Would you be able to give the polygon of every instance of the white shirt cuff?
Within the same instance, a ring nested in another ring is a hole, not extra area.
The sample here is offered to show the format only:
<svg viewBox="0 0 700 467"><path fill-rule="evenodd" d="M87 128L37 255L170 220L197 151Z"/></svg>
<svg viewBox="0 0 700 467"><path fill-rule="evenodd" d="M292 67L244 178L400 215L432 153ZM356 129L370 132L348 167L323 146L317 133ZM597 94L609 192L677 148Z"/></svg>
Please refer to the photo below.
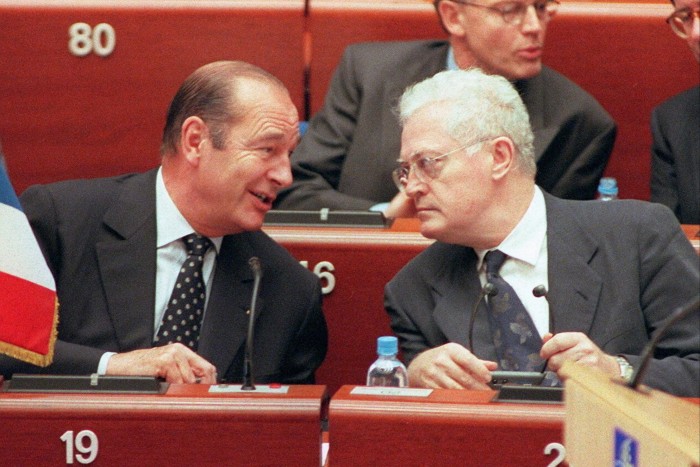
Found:
<svg viewBox="0 0 700 467"><path fill-rule="evenodd" d="M115 352L107 352L102 355L102 356L99 362L97 372L98 375L105 375L106 373L109 360L112 356L116 354Z"/></svg>

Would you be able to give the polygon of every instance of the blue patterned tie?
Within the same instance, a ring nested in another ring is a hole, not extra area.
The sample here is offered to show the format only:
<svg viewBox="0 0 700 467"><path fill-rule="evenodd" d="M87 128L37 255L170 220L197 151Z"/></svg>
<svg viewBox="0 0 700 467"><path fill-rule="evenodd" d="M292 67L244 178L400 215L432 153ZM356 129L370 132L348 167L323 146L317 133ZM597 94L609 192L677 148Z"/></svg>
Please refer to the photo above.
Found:
<svg viewBox="0 0 700 467"><path fill-rule="evenodd" d="M206 287L203 280L202 267L204 256L212 244L208 238L195 234L191 234L182 238L185 244L188 255L181 268L157 334L154 340L154 345L159 346L179 342L196 351L198 346L199 335L206 296Z"/></svg>
<svg viewBox="0 0 700 467"><path fill-rule="evenodd" d="M510 284L499 275L499 271L506 258L505 254L498 250L487 252L485 259L487 281L492 283L497 287L498 293L494 296L489 298L488 305L490 310L489 318L498 357L499 366L502 370L511 371L541 371L544 361L538 356L543 343L530 316Z"/></svg>

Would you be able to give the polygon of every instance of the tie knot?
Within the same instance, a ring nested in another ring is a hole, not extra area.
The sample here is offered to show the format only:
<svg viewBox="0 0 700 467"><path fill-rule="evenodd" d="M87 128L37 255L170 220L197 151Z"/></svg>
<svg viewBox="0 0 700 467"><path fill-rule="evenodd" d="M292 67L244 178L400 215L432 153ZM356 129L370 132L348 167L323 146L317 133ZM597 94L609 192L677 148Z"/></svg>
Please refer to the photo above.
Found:
<svg viewBox="0 0 700 467"><path fill-rule="evenodd" d="M484 258L486 265L486 275L498 275L500 269L506 258L506 254L499 250L492 250L487 253Z"/></svg>
<svg viewBox="0 0 700 467"><path fill-rule="evenodd" d="M186 248L188 255L193 255L202 256L205 254L212 244L208 238L195 233L186 236L182 238Z"/></svg>

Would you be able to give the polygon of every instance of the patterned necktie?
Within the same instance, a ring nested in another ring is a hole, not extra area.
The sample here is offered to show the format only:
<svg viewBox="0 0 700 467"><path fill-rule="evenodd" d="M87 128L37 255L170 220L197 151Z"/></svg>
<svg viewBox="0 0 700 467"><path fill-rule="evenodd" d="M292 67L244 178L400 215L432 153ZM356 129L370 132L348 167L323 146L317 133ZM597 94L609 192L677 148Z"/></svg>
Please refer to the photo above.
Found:
<svg viewBox="0 0 700 467"><path fill-rule="evenodd" d="M508 371L541 371L544 362L539 356L539 352L542 346L542 341L530 316L510 284L499 275L499 271L506 258L505 254L498 250L487 252L485 259L487 281L492 283L497 287L498 293L494 296L489 298L488 304L490 310L489 319L498 356L500 369Z"/></svg>
<svg viewBox="0 0 700 467"><path fill-rule="evenodd" d="M205 254L212 244L208 238L195 234L191 234L182 238L185 244L188 255L181 268L157 334L154 340L154 345L159 346L179 342L196 351L198 345L199 335L204 308L206 293L206 287L203 279L202 266Z"/></svg>

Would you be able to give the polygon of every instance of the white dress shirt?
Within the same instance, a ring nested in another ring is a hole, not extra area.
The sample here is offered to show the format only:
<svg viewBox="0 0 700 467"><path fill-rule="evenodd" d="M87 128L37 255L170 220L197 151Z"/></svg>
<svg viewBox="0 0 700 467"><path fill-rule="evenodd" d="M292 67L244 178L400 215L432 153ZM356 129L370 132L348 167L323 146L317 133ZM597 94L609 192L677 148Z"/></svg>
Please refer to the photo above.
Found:
<svg viewBox="0 0 700 467"><path fill-rule="evenodd" d="M539 187L535 187L533 198L525 214L516 226L504 240L492 250L500 250L508 256L500 271L500 276L512 286L531 317L541 337L549 331L549 305L544 297L535 297L532 292L536 286L543 285L548 289L548 264L546 208L543 195ZM482 286L486 283L485 267L483 259L488 250L476 250L478 257L477 267Z"/></svg>

